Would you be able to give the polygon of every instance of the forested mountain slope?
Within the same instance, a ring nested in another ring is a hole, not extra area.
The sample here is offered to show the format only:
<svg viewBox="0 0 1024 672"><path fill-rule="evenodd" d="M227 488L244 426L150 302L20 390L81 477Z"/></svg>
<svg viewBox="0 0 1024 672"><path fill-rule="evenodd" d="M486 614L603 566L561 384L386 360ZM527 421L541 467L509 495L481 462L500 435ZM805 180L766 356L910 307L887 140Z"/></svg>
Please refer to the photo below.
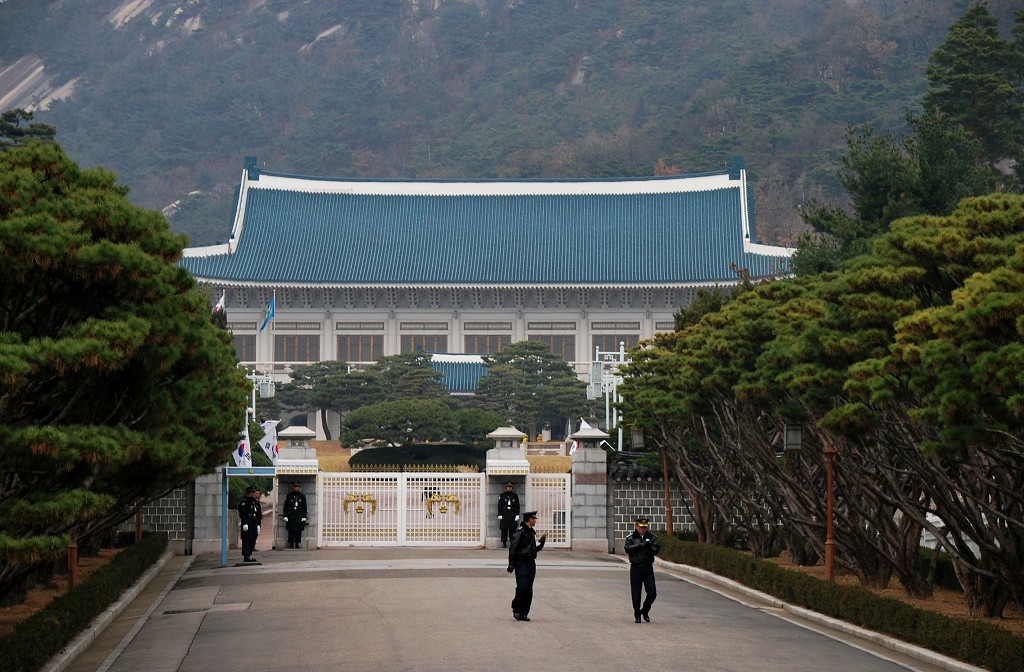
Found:
<svg viewBox="0 0 1024 672"><path fill-rule="evenodd" d="M336 176L448 178L620 176L653 174L656 169L695 172L720 169L735 155L743 155L757 192L759 227L770 242L793 243L801 226L796 207L811 198L840 196L835 174L847 124L870 124L880 130L899 130L925 88L924 64L969 3L961 0L356 0L344 2L168 0L8 0L0 4L0 98L9 107L25 106L57 90L62 97L36 113L36 120L58 126L57 139L81 165L115 169L137 203L170 213L174 227L202 245L226 237L231 196L247 154L273 170ZM1020 0L990 0L989 7L1008 30ZM12 100L13 80L24 82L22 100Z"/></svg>

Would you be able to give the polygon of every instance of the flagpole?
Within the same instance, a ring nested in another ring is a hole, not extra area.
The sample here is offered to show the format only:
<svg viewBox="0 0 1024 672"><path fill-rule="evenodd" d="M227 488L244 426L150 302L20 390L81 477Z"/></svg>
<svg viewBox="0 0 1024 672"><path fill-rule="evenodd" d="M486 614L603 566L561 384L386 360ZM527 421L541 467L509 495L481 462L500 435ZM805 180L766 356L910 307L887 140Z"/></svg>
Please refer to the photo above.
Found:
<svg viewBox="0 0 1024 672"><path fill-rule="evenodd" d="M271 340L271 365L269 373L272 378L275 369L276 351L276 346L273 324L273 320L276 319L276 288L272 294L271 307L272 305L271 332L270 336Z"/></svg>

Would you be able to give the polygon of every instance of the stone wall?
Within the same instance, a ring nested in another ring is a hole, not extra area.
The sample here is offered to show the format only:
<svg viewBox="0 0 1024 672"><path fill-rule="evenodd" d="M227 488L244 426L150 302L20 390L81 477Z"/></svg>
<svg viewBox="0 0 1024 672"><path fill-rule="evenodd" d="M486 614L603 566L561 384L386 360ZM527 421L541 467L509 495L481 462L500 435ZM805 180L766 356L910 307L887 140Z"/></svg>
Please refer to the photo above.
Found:
<svg viewBox="0 0 1024 672"><path fill-rule="evenodd" d="M189 513L190 495L188 486L175 489L163 496L145 503L142 508L142 528L144 532L167 532L170 548L177 554L188 554L192 550L188 547L190 511ZM119 530L123 532L131 532L135 530L135 520L134 516L120 525Z"/></svg>
<svg viewBox="0 0 1024 672"><path fill-rule="evenodd" d="M637 517L645 517L649 519L652 530L666 530L665 486L663 477L649 470L618 470L613 468L609 483L613 505L612 518L612 525L615 553L622 552L625 536L634 529L634 522ZM687 499L675 479L670 479L669 483L670 487L673 516L673 526L676 532L687 530L695 530Z"/></svg>

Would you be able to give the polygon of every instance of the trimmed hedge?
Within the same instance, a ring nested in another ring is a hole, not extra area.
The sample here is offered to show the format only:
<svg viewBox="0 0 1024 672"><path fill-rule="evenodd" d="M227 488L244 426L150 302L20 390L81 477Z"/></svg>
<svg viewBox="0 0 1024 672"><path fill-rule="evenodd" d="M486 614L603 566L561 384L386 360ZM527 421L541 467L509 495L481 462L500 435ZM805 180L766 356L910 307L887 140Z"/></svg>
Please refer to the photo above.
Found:
<svg viewBox="0 0 1024 672"><path fill-rule="evenodd" d="M376 447L362 450L351 456L349 464L355 466L380 465L454 465L465 465L483 468L486 461L486 451L462 444L438 442L436 443L418 443L401 446Z"/></svg>
<svg viewBox="0 0 1024 672"><path fill-rule="evenodd" d="M156 563L168 546L168 536L164 533L146 535L140 542L124 549L106 565L92 573L71 591L54 599L51 603L17 625L13 632L0 640L0 672L37 672L55 655L59 653L98 616L112 604L150 568Z"/></svg>
<svg viewBox="0 0 1024 672"><path fill-rule="evenodd" d="M880 596L862 587L837 585L767 562L728 548L679 540L659 532L662 549L659 557L670 562L695 566L795 605L872 630L956 659L997 672L1020 672L1024 658L1024 639L992 624L976 620L949 617L914 607L894 599Z"/></svg>

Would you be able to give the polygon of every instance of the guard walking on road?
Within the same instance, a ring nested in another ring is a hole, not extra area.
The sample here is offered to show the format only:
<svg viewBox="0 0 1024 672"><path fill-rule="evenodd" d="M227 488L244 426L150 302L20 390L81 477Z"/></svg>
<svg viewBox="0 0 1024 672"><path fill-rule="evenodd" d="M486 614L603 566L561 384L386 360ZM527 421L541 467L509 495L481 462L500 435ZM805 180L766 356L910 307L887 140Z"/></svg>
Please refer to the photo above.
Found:
<svg viewBox="0 0 1024 672"><path fill-rule="evenodd" d="M636 623L650 622L649 611L657 596L655 577L653 567L654 559L660 550L660 544L656 536L649 532L649 522L647 518L641 517L635 520L635 529L625 538L625 551L629 557L630 565L630 582L633 612ZM647 594L641 605L641 594L642 588Z"/></svg>
<svg viewBox="0 0 1024 672"><path fill-rule="evenodd" d="M509 547L509 561L507 571L516 575L516 593L511 605L514 618L518 621L530 621L529 615L533 598L533 586L536 575L536 554L545 547L546 534L541 535L538 540L534 527L537 521L537 511L522 513L522 525L513 537Z"/></svg>

